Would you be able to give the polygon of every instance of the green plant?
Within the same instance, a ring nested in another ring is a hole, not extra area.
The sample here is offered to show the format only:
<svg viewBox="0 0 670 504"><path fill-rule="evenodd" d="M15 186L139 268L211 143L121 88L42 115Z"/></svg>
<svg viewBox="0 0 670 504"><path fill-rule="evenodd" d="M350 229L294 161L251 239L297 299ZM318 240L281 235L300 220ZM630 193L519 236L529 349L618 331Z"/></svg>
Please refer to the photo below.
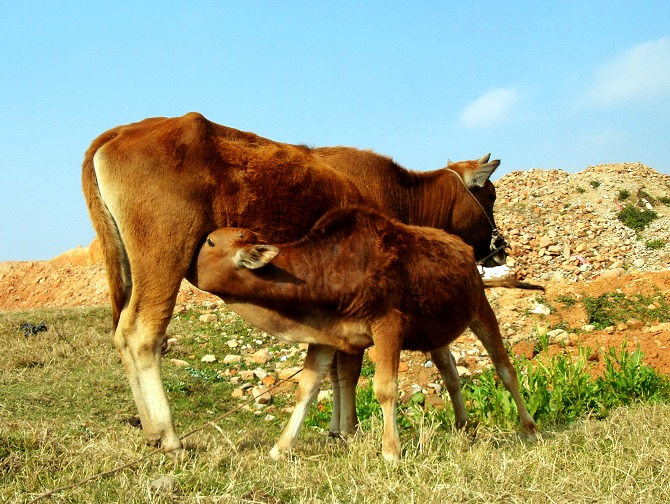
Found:
<svg viewBox="0 0 670 504"><path fill-rule="evenodd" d="M658 250L664 248L666 243L665 240L661 239L652 239L654 240L649 240L645 242L645 247L648 249L654 250Z"/></svg>
<svg viewBox="0 0 670 504"><path fill-rule="evenodd" d="M670 197L666 196L662 196L658 198L658 202L659 201L667 206L670 206Z"/></svg>
<svg viewBox="0 0 670 504"><path fill-rule="evenodd" d="M641 210L630 204L627 204L617 215L618 219L626 226L637 231L641 231L658 216L654 211L645 209Z"/></svg>
<svg viewBox="0 0 670 504"><path fill-rule="evenodd" d="M601 184L601 182L597 180L594 180L590 181L590 184L594 189L599 187Z"/></svg>
<svg viewBox="0 0 670 504"><path fill-rule="evenodd" d="M617 197L618 201L623 201L627 200L630 196L630 191L629 191L626 189L620 189Z"/></svg>
<svg viewBox="0 0 670 504"><path fill-rule="evenodd" d="M586 190L585 189L581 187L577 187L576 190L577 193L582 194L586 192Z"/></svg>

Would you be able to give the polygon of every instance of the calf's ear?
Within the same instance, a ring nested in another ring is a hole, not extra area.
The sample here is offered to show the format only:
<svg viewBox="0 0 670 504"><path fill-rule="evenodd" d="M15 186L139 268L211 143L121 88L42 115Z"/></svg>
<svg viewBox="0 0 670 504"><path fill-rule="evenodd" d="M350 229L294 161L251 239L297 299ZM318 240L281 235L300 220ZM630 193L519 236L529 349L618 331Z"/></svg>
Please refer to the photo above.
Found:
<svg viewBox="0 0 670 504"><path fill-rule="evenodd" d="M234 262L237 267L243 267L249 269L256 269L264 266L270 262L280 251L277 247L270 245L256 244L258 245L249 245L242 248L235 254Z"/></svg>

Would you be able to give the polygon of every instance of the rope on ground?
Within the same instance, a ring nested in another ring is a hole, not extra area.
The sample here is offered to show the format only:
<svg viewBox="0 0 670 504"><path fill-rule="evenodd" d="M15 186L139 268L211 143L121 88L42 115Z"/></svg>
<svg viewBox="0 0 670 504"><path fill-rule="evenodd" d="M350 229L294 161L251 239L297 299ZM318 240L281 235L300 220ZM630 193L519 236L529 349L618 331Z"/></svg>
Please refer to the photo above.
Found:
<svg viewBox="0 0 670 504"><path fill-rule="evenodd" d="M56 494L79 487L90 482L116 473L140 463L161 452L162 450L158 448L141 457L120 466L91 476L76 483L56 488L39 495L32 500L27 503L32 504ZM220 431L216 423L229 416L255 401L259 397L277 388L283 384L289 381L303 370L299 369L289 376L279 381L267 390L257 396L253 396L248 400L240 404L231 410L182 435L179 439L182 441L192 435L203 430L209 426L211 426Z"/></svg>

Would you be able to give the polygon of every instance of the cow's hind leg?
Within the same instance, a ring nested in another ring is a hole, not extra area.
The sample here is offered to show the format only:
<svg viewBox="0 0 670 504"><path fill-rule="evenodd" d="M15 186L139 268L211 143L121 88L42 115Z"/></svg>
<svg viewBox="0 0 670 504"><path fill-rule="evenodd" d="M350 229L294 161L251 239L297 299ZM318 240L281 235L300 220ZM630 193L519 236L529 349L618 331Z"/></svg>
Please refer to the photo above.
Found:
<svg viewBox="0 0 670 504"><path fill-rule="evenodd" d="M464 428L467 424L468 416L462 396L460 378L456 366L455 360L448 345L430 352L431 358L440 372L448 391L453 406L455 417L455 424L457 428Z"/></svg>
<svg viewBox="0 0 670 504"><path fill-rule="evenodd" d="M321 383L331 364L335 353L334 347L324 345L310 344L307 352L296 395L296 406L290 418L279 439L270 452L270 457L276 461L283 452L290 450L294 445L310 406L318 394Z"/></svg>
<svg viewBox="0 0 670 504"><path fill-rule="evenodd" d="M114 335L114 342L123 364L141 420L144 435L150 445L162 447L163 451L171 455L177 455L182 451L182 445L174 427L171 413L161 375L161 350L164 343L166 330L170 320L180 282L175 276L174 287L163 292L160 299L153 299L148 291L136 285L133 290L129 305L122 310L118 325Z"/></svg>
<svg viewBox="0 0 670 504"><path fill-rule="evenodd" d="M335 355L330 373L333 390L333 408L329 430L330 435L337 437L346 437L355 433L358 425L358 420L356 410L356 389L362 366L364 352L352 354L339 351Z"/></svg>
<svg viewBox="0 0 670 504"><path fill-rule="evenodd" d="M537 427L526 407L520 392L517 374L504 347L495 315L489 304L485 301L478 320L472 322L470 328L480 340L492 359L497 373L504 385L511 394L516 405L520 418L522 429L529 439L535 439Z"/></svg>

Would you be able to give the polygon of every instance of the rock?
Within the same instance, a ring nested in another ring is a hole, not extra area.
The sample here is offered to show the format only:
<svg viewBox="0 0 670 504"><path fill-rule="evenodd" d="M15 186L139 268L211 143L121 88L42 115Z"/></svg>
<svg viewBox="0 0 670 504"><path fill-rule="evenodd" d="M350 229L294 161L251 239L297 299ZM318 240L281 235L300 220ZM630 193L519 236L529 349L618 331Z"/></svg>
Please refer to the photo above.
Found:
<svg viewBox="0 0 670 504"><path fill-rule="evenodd" d="M463 366L458 366L456 367L459 377L464 377L471 376L471 373L469 369Z"/></svg>
<svg viewBox="0 0 670 504"><path fill-rule="evenodd" d="M271 356L267 349L261 349L252 354L251 359L254 363L260 364L264 364L268 362L271 358Z"/></svg>
<svg viewBox="0 0 670 504"><path fill-rule="evenodd" d="M211 354L207 354L201 358L201 362L204 363L212 363L217 361L217 359L215 355Z"/></svg>
<svg viewBox="0 0 670 504"><path fill-rule="evenodd" d="M256 404L269 404L272 400L272 396L268 391L267 387L261 385L252 388L252 395Z"/></svg>
<svg viewBox="0 0 670 504"><path fill-rule="evenodd" d="M150 490L152 494L171 495L175 495L179 493L178 488L178 481L176 477L172 476L165 476L155 480L151 482L150 486Z"/></svg>
<svg viewBox="0 0 670 504"><path fill-rule="evenodd" d="M522 357L526 359L532 359L535 354L535 344L530 341L521 341L515 345L512 349L513 353L516 357Z"/></svg>
<svg viewBox="0 0 670 504"><path fill-rule="evenodd" d="M278 375L278 379L282 381L289 380L293 382L298 382L300 375L301 367L290 367L292 368L287 368L279 370Z"/></svg>
<svg viewBox="0 0 670 504"><path fill-rule="evenodd" d="M252 371L254 375L257 379L262 380L268 376L268 372L261 368L257 368Z"/></svg>
<svg viewBox="0 0 670 504"><path fill-rule="evenodd" d="M231 394L231 397L236 398L240 398L244 396L244 390L240 388L237 388L233 390Z"/></svg>
<svg viewBox="0 0 670 504"><path fill-rule="evenodd" d="M240 370L239 374L242 380L247 381L253 380L255 377L254 372L250 370Z"/></svg>
<svg viewBox="0 0 670 504"><path fill-rule="evenodd" d="M230 354L225 356L223 362L225 364L232 364L241 362L242 358L240 355L234 355Z"/></svg>
<svg viewBox="0 0 670 504"><path fill-rule="evenodd" d="M210 323L218 321L218 316L210 313L211 314L204 314L199 317L199 321L205 323Z"/></svg>
<svg viewBox="0 0 670 504"><path fill-rule="evenodd" d="M178 367L184 367L189 365L190 364L186 361L178 359L170 359L170 362L174 365Z"/></svg>

